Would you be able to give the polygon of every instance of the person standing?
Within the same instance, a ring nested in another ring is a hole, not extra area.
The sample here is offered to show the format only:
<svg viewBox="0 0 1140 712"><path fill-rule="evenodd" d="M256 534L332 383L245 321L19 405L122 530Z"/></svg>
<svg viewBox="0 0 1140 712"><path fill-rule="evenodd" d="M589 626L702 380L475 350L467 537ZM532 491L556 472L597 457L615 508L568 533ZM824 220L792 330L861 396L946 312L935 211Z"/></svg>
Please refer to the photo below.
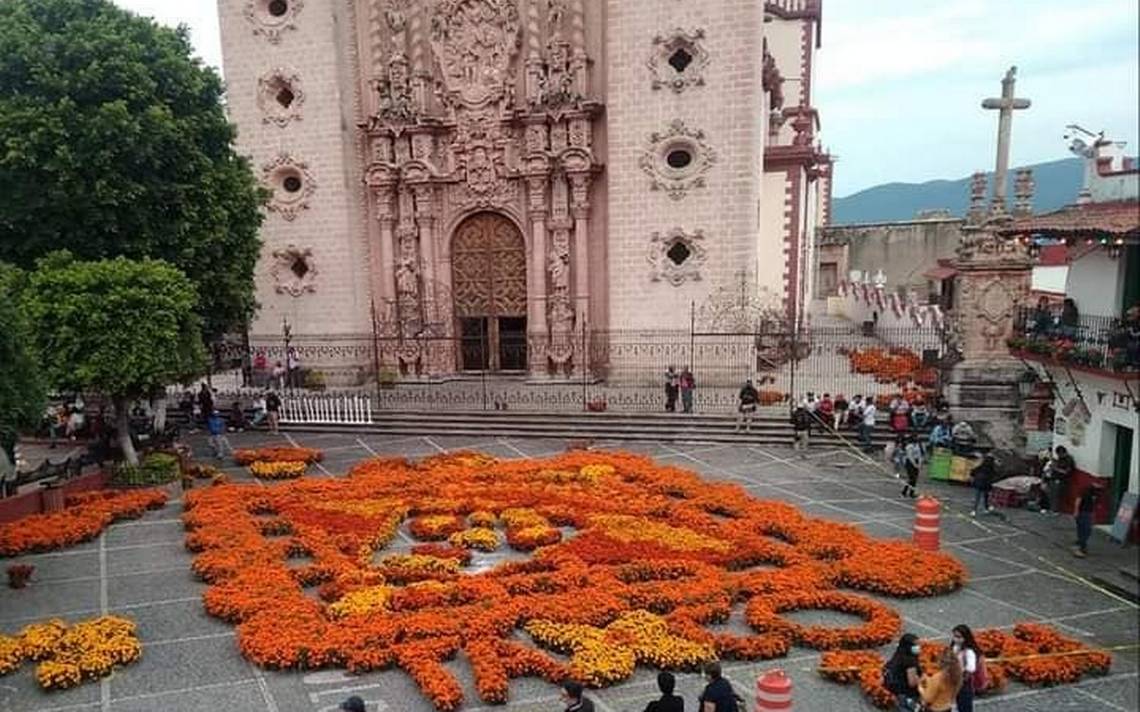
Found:
<svg viewBox="0 0 1140 712"><path fill-rule="evenodd" d="M1067 490L1069 479L1075 469L1075 461L1064 446L1056 446L1055 451L1055 456L1048 465L1046 476L1046 480L1049 497L1049 507L1051 512L1055 514L1061 513L1063 509L1063 500Z"/></svg>
<svg viewBox="0 0 1140 712"><path fill-rule="evenodd" d="M740 431L742 426L745 426L746 430L750 431L751 427L751 423L756 411L759 400L759 393L753 385L752 379L747 379L745 384L741 389L738 395L738 418L735 431Z"/></svg>
<svg viewBox="0 0 1140 712"><path fill-rule="evenodd" d="M983 506L985 512L990 513L994 511L989 502L989 497L992 486L997 477L996 462L992 454L987 453L980 464L971 471L970 476L971 482L975 492L974 502L971 515L976 517L979 509L979 505Z"/></svg>
<svg viewBox="0 0 1140 712"><path fill-rule="evenodd" d="M1086 558L1088 553L1088 542L1091 535L1093 523L1093 517L1096 506L1103 492L1103 485L1099 480L1095 480L1083 490L1077 501L1075 507L1077 542L1072 554L1078 558Z"/></svg>
<svg viewBox="0 0 1140 712"><path fill-rule="evenodd" d="M791 416L791 420L794 432L794 441L793 446L795 451L806 451L809 443L812 416L805 405L801 402L794 410Z"/></svg>
<svg viewBox="0 0 1140 712"><path fill-rule="evenodd" d="M872 399L868 398L863 409L859 432L860 441L864 450L870 450L872 445L872 434L874 430L877 412L877 409Z"/></svg>
<svg viewBox="0 0 1140 712"><path fill-rule="evenodd" d="M284 365L280 361L276 361L271 373L272 381L271 387L273 387L279 390L283 390L285 386L285 380L286 370Z"/></svg>
<svg viewBox="0 0 1140 712"><path fill-rule="evenodd" d="M207 422L207 426L209 434L209 442L215 456L218 460L222 460L227 454L232 454L232 449L226 435L226 421L219 411L213 411L208 418Z"/></svg>
<svg viewBox="0 0 1140 712"><path fill-rule="evenodd" d="M699 712L738 712L737 698L730 682L723 677L719 662L711 662L705 666L705 674L709 681L699 697Z"/></svg>
<svg viewBox="0 0 1140 712"><path fill-rule="evenodd" d="M270 390L266 393L265 402L266 415L268 427L270 432L274 433L278 432L279 413L282 405L279 397L275 391Z"/></svg>
<svg viewBox="0 0 1140 712"><path fill-rule="evenodd" d="M919 693L925 710L929 712L951 712L955 700L962 685L962 671L955 653L952 649L947 648L940 658L938 671L932 674L923 676L919 683Z"/></svg>
<svg viewBox="0 0 1140 712"><path fill-rule="evenodd" d="M904 461L907 483L904 487L901 496L913 498L917 497L916 485L921 465L923 461L923 453L922 448L917 439L912 436L907 436L905 446Z"/></svg>
<svg viewBox="0 0 1140 712"><path fill-rule="evenodd" d="M816 412L822 431L833 426L835 409L835 405L829 393L825 393L819 402Z"/></svg>
<svg viewBox="0 0 1140 712"><path fill-rule="evenodd" d="M657 685L662 694L658 700L650 701L643 712L684 712L684 702L682 697L673 694L675 689L675 678L673 674L667 671L663 671L657 674Z"/></svg>
<svg viewBox="0 0 1140 712"><path fill-rule="evenodd" d="M833 428L837 431L846 425L848 414L847 414L849 403L843 394L838 394L835 399L834 404L834 409Z"/></svg>
<svg viewBox="0 0 1140 712"><path fill-rule="evenodd" d="M250 427L259 427L265 420L267 416L266 399L265 395L259 395L253 402L253 415L250 421Z"/></svg>
<svg viewBox="0 0 1140 712"><path fill-rule="evenodd" d="M918 688L921 677L919 660L920 646L917 636L912 633L904 633L900 638L897 649L884 666L883 671L883 684L895 697L898 712L914 712L919 697Z"/></svg>
<svg viewBox="0 0 1140 712"><path fill-rule="evenodd" d="M593 702L584 696L583 686L577 682L572 680L568 680L562 683L561 692L561 697L565 706L565 712L595 712L595 708Z"/></svg>
<svg viewBox="0 0 1140 712"><path fill-rule="evenodd" d="M956 698L956 706L957 712L973 712L975 694L984 689L985 685L984 665L981 654L971 629L963 623L952 628L952 647L962 671L962 683Z"/></svg>
<svg viewBox="0 0 1140 712"><path fill-rule="evenodd" d="M201 416L203 422L207 421L214 411L214 402L213 395L207 383L202 383L198 395L198 403Z"/></svg>
<svg viewBox="0 0 1140 712"><path fill-rule="evenodd" d="M299 388L303 385L301 378L301 362L299 356L295 347L290 346L287 351L286 361L288 372L287 376L289 387L294 388Z"/></svg>
<svg viewBox="0 0 1140 712"><path fill-rule="evenodd" d="M666 412L675 412L678 393L678 376L673 365L668 366L664 377L665 399L665 408Z"/></svg>
<svg viewBox="0 0 1140 712"><path fill-rule="evenodd" d="M693 399L693 391L695 388L695 379L688 365L682 369L679 379L679 384L683 413L692 413Z"/></svg>

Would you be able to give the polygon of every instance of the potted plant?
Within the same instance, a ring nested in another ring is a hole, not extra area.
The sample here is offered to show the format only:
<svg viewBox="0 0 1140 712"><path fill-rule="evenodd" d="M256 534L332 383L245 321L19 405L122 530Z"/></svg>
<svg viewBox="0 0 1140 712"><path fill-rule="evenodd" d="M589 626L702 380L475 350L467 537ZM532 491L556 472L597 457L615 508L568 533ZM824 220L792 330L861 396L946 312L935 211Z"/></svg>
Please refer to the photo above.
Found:
<svg viewBox="0 0 1140 712"><path fill-rule="evenodd" d="M25 588L35 569L35 565L25 564L14 564L7 567L8 584L10 588L17 589Z"/></svg>

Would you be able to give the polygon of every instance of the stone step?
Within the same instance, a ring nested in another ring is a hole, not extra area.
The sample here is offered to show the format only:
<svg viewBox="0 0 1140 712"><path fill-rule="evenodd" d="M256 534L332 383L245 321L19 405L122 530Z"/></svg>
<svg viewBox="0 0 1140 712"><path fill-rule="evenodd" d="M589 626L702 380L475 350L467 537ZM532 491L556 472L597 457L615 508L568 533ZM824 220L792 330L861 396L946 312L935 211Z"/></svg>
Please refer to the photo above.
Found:
<svg viewBox="0 0 1140 712"><path fill-rule="evenodd" d="M1140 603L1140 581L1135 576L1135 572L1129 573L1125 568L1114 572L1107 571L1096 574L1089 577L1093 583L1135 604Z"/></svg>

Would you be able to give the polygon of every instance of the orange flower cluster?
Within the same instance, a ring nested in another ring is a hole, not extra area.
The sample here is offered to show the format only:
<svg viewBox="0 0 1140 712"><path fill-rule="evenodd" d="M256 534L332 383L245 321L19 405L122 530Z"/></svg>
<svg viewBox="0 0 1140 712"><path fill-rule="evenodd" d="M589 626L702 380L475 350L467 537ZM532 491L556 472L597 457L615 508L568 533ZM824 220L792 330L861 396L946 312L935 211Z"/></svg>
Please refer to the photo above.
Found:
<svg viewBox="0 0 1140 712"><path fill-rule="evenodd" d="M273 480L295 479L302 476L309 465L304 461L257 461L251 462L248 468L251 474L258 479Z"/></svg>
<svg viewBox="0 0 1140 712"><path fill-rule="evenodd" d="M787 394L778 390L766 389L760 389L758 392L760 404L764 406L772 405L784 402L787 398Z"/></svg>
<svg viewBox="0 0 1140 712"><path fill-rule="evenodd" d="M167 495L159 489L141 490L104 490L69 496L61 512L29 515L8 523L0 524L0 556L11 556L62 549L95 538L114 521L139 518L146 510L164 507Z"/></svg>
<svg viewBox="0 0 1140 712"><path fill-rule="evenodd" d="M36 678L44 689L62 689L75 686L86 680L97 679L109 675L116 666L134 663L141 654L141 646L135 634L135 624L129 620L113 616L104 616L68 626L63 620L55 619L28 625L15 637L0 635L0 676L16 670L24 660L38 661Z"/></svg>
<svg viewBox="0 0 1140 712"><path fill-rule="evenodd" d="M877 383L892 384L903 387L913 384L928 390L937 384L937 370L923 366L920 356L910 349L897 347L886 349L879 347L869 347L862 349L858 348L844 351L849 359L852 371L856 373L872 375Z"/></svg>
<svg viewBox="0 0 1140 712"><path fill-rule="evenodd" d="M237 449L233 455L236 464L246 466L256 462L297 462L312 463L321 461L323 457L323 452L317 449L298 447L266 447L253 449Z"/></svg>
<svg viewBox="0 0 1140 712"><path fill-rule="evenodd" d="M1014 626L1012 633L999 629L975 630L975 637L983 654L990 683L984 690L975 691L980 695L994 694L1004 689L1009 676L1027 685L1051 685L1076 682L1084 676L1106 674L1111 666L1111 656L1106 652L1089 648L1077 640L1062 635L1054 629L1040 623L1021 623ZM821 656L818 672L826 678L845 685L858 681L864 694L880 709L892 709L895 705L894 695L884 687L882 677L883 657L871 650L828 651ZM937 641L921 641L919 661L924 673L934 673L946 645Z"/></svg>
<svg viewBox="0 0 1140 712"><path fill-rule="evenodd" d="M461 651L471 663L479 696L487 704L504 702L511 678L532 674L556 683L569 675L595 686L625 679L637 664L687 670L713 658L766 659L784 655L797 643L825 649L877 645L899 635L899 617L890 607L858 591L902 597L939 595L961 587L966 569L949 555L921 551L904 542L873 540L855 526L814 519L785 503L755 500L739 486L705 482L693 473L629 454L576 451L546 460L495 461L468 453L433 457L416 464L394 459L373 459L354 468L349 477L289 481L272 488L231 484L191 491L185 497L186 546L196 554L192 570L210 585L203 598L207 612L236 624L239 649L252 663L271 668L343 667L356 672L398 667L411 676L438 710L455 710L462 702L461 687L444 663ZM504 538L509 546L530 556L478 571L467 570L471 546ZM842 611L862 617L863 624L848 629L800 625L783 614L806 609ZM441 540L385 552L402 526L417 538ZM753 630L743 635L708 627L726 622L737 609ZM565 665L543 647L572 655Z"/></svg>

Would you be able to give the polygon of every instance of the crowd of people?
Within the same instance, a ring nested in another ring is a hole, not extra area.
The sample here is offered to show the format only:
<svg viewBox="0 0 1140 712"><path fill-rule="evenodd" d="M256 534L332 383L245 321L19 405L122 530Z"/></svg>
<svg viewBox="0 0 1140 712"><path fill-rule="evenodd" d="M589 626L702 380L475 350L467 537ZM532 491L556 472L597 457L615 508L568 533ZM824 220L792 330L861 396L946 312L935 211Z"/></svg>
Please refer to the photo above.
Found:
<svg viewBox="0 0 1140 712"><path fill-rule="evenodd" d="M275 390L269 389L258 395L252 403L252 414L248 415L240 401L234 401L224 413L216 403L213 389L207 383L202 383L196 395L191 389L184 392L178 405L188 423L195 428L206 428L210 445L217 459L222 459L232 452L226 433L239 432L264 425L270 432L277 433L282 401Z"/></svg>
<svg viewBox="0 0 1140 712"><path fill-rule="evenodd" d="M956 625L951 632L950 645L939 658L937 672L923 675L919 662L920 646L918 637L912 633L903 633L894 653L881 670L883 684L895 697L898 712L950 712L953 708L960 712L973 712L975 694L987 687L989 680L984 659L971 629L966 625Z"/></svg>

